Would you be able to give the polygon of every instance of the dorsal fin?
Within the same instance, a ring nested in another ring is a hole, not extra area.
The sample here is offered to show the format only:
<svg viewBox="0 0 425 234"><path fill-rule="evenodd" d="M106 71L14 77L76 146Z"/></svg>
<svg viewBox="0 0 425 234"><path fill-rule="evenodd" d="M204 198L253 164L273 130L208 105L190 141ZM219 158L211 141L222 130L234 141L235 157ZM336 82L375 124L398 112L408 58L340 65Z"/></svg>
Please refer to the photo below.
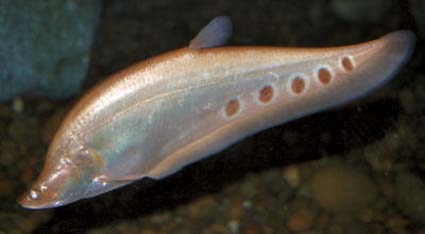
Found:
<svg viewBox="0 0 425 234"><path fill-rule="evenodd" d="M201 30L191 41L189 45L189 49L198 49L209 48L224 45L230 37L232 33L232 22L228 16L217 16L212 20L203 28Z"/></svg>

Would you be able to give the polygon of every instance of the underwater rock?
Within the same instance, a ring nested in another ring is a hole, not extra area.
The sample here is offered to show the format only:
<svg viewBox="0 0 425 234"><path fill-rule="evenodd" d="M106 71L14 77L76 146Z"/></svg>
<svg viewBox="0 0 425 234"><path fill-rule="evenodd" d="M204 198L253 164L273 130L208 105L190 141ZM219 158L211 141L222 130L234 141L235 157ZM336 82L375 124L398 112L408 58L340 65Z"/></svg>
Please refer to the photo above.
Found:
<svg viewBox="0 0 425 234"><path fill-rule="evenodd" d="M421 222L425 222L425 182L418 177L414 174L405 172L407 173L401 173L397 175L396 179L397 199L397 203L400 208L408 215L413 218Z"/></svg>
<svg viewBox="0 0 425 234"><path fill-rule="evenodd" d="M355 22L376 22L381 21L385 17L390 9L392 1L384 0L370 1L348 0L332 0L331 4L334 11L338 16L348 21Z"/></svg>
<svg viewBox="0 0 425 234"><path fill-rule="evenodd" d="M411 12L413 15L417 24L419 31L422 36L425 36L425 1L421 0L411 0L410 3Z"/></svg>
<svg viewBox="0 0 425 234"><path fill-rule="evenodd" d="M327 210L334 212L348 212L358 210L364 208L377 197L378 192L376 186L369 176L368 176L362 172L348 166L342 165L338 165L334 166L330 166L319 169L313 177L311 183L314 198L320 206Z"/></svg>
<svg viewBox="0 0 425 234"><path fill-rule="evenodd" d="M76 93L86 73L89 63L90 48L100 10L100 0L73 0L63 1L47 0L43 1L3 0L0 5L0 101L10 100L17 96L26 96L30 95L45 96L52 98L66 98Z"/></svg>

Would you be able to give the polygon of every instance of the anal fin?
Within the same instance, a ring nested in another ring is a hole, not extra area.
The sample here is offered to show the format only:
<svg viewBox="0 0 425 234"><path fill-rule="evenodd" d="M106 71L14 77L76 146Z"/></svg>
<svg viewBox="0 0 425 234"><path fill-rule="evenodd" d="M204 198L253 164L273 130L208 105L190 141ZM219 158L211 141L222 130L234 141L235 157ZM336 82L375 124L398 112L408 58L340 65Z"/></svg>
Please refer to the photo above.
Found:
<svg viewBox="0 0 425 234"><path fill-rule="evenodd" d="M133 182L133 181L141 179L147 177L143 174L133 174L131 175L127 175L115 178L106 176L107 175L100 176L95 179L100 183L120 182Z"/></svg>

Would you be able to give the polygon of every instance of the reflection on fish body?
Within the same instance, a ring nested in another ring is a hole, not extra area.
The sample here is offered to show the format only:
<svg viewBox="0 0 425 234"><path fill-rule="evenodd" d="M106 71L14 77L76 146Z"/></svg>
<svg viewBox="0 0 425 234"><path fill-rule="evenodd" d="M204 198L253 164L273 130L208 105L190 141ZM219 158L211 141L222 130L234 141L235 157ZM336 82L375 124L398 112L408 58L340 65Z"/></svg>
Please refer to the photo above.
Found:
<svg viewBox="0 0 425 234"><path fill-rule="evenodd" d="M247 136L267 128L350 101L369 92L391 78L410 57L414 46L414 34L408 31L397 31L370 42L349 46L325 48L239 47L211 47L224 42L229 37L230 21L219 17L212 25L213 29L205 29L193 40L191 46L161 55L135 65L113 76L87 93L68 114L50 144L45 165L41 174L28 193L24 194L19 201L22 206L35 209L61 206L85 198L106 192L145 177L160 179L173 173L185 166L223 149Z"/></svg>

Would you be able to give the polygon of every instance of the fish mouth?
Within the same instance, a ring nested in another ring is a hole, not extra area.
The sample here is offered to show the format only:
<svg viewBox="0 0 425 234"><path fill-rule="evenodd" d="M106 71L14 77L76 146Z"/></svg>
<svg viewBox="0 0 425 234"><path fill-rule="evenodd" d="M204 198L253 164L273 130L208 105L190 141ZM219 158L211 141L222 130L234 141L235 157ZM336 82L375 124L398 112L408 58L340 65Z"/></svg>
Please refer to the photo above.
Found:
<svg viewBox="0 0 425 234"><path fill-rule="evenodd" d="M56 208L64 205L63 201L58 201L51 204L46 204L38 205L23 203L19 202L20 205L24 208L37 210L42 209Z"/></svg>
<svg viewBox="0 0 425 234"><path fill-rule="evenodd" d="M18 199L18 203L24 208L37 210L38 209L46 209L59 207L64 205L64 202L62 201L57 201L52 203L44 204L39 204L32 202L26 202L19 200Z"/></svg>
<svg viewBox="0 0 425 234"><path fill-rule="evenodd" d="M65 201L63 200L47 201L47 202L36 199L32 190L29 190L31 191L25 193L22 195L17 199L17 203L24 208L31 209L43 209L54 208L65 205Z"/></svg>

